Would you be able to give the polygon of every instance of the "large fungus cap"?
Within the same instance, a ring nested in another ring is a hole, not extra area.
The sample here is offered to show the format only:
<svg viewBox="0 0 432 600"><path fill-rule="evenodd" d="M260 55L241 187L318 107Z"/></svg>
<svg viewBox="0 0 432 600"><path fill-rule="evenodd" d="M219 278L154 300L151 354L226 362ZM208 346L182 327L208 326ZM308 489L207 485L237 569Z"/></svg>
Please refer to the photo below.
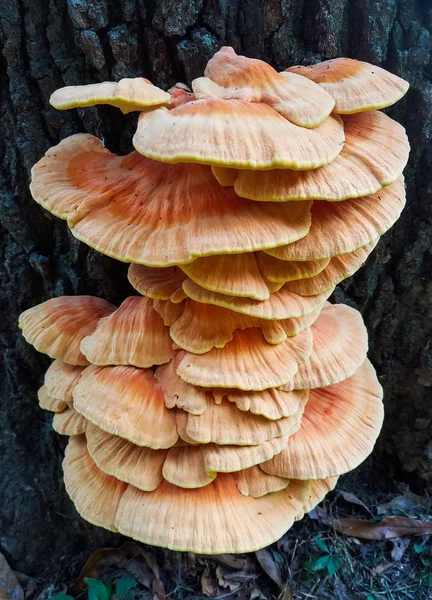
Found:
<svg viewBox="0 0 432 600"><path fill-rule="evenodd" d="M312 225L306 238L285 246L264 251L269 254L283 260L302 261L319 260L337 255L350 253L373 242L393 225L399 217L405 204L405 191L404 180L401 176L394 183L367 197L348 200L338 203L332 203L324 201L315 201L312 207Z"/></svg>
<svg viewBox="0 0 432 600"><path fill-rule="evenodd" d="M197 99L212 98L246 100L250 102L263 103L271 107L287 119L299 126L308 127L314 127L323 121L330 113L334 106L334 101L330 95L318 86L305 78L298 75L284 76L278 73L269 65L263 61L237 55L232 47L222 47L207 64L205 71L205 77L201 77L192 81L192 87Z"/></svg>
<svg viewBox="0 0 432 600"><path fill-rule="evenodd" d="M142 111L155 106L166 103L170 100L170 95L157 87L145 78L124 78L118 82L106 82L87 85L69 86L55 90L50 99L50 104L57 109L61 110L105 104L111 105L121 109L124 114L134 111Z"/></svg>
<svg viewBox="0 0 432 600"><path fill-rule="evenodd" d="M175 355L168 329L164 324L163 320L154 309L150 298L140 297L128 297L115 312L99 321L95 331L81 342L81 350L91 364L98 365L132 365L137 367L146 368L168 362Z"/></svg>
<svg viewBox="0 0 432 600"><path fill-rule="evenodd" d="M235 475L221 474L210 484L202 488L186 490L164 481L154 492L144 492L100 471L89 455L84 438L71 438L63 464L66 489L80 514L89 522L126 535L142 542L181 551L192 551L198 553L225 553L253 551L277 540L293 523L303 511L303 507L310 494L310 482L290 482L286 489L257 498L242 495L238 490Z"/></svg>
<svg viewBox="0 0 432 600"><path fill-rule="evenodd" d="M338 304L336 305L328 305L323 308L320 315L311 327L313 338L313 347L312 352L308 359L300 365L291 383L282 388L290 391L290 389L319 388L338 383L351 376L357 371L365 360L368 349L368 334L361 315L357 310L345 305Z"/></svg>
<svg viewBox="0 0 432 600"><path fill-rule="evenodd" d="M310 486L310 482L291 482L284 490L265 495L260 498L245 496L238 491L235 475L221 474L210 484L201 488L190 490L182 489L165 482L154 492L146 493L129 487L122 499L115 520L117 527L123 534L153 545L167 547L174 550L208 554L249 552L267 545L277 540L295 521L298 514L303 512L303 506L308 497Z"/></svg>
<svg viewBox="0 0 432 600"><path fill-rule="evenodd" d="M187 412L197 415L203 414L207 408L209 398L213 398L213 401L219 404L224 400L234 403L240 411L249 411L256 415L261 415L272 420L295 415L307 399L308 390L296 390L287 392L279 388L272 388L260 391L248 391L231 388L220 388L208 389L187 383L180 378L176 372L181 356L167 364L158 368L155 375L162 386L167 408L178 407Z"/></svg>
<svg viewBox="0 0 432 600"><path fill-rule="evenodd" d="M189 102L171 110L160 108L140 115L136 134L133 139L134 146L138 152L154 160L170 163L188 162L245 169L313 169L333 161L341 150L345 140L342 120L336 115L331 115L314 129L301 128L288 121L272 108L264 104L251 103L243 100L204 99Z"/></svg>
<svg viewBox="0 0 432 600"><path fill-rule="evenodd" d="M343 474L357 467L371 452L381 428L383 417L382 390L373 367L367 359L353 376L337 384L311 391L301 422L299 430L289 438L286 448L271 460L260 465L266 472L287 478L306 479L322 479Z"/></svg>
<svg viewBox="0 0 432 600"><path fill-rule="evenodd" d="M91 334L95 329L99 320L113 312L117 308L101 298L90 296L63 296L46 301L23 312L19 319L19 326L25 339L39 351L46 354L52 358L58 358L73 365L88 365L88 361L80 350L80 344L83 338Z"/></svg>
<svg viewBox="0 0 432 600"><path fill-rule="evenodd" d="M269 299L265 301L258 301L247 298L243 298L225 295L207 290L188 279L183 284L183 288L189 298L201 303L211 304L225 308L253 317L269 320L282 320L303 317L321 308L331 291L315 296L304 297L290 291L284 286L278 291L271 294ZM282 252L291 246L284 246Z"/></svg>
<svg viewBox="0 0 432 600"><path fill-rule="evenodd" d="M90 366L84 371L78 384L74 389L73 393L75 409L93 423L105 431L114 435L118 435L138 445L158 449L171 447L176 443L178 438L175 413L165 407L162 389L150 370L137 368L129 366L99 367Z"/></svg>
<svg viewBox="0 0 432 600"><path fill-rule="evenodd" d="M226 169L214 166L213 171L221 185L232 185L239 196L258 201L275 201L279 202L318 199L338 201L365 196L375 193L382 187L393 183L401 174L407 162L410 147L404 128L385 114L377 110L358 114L344 116L345 143L339 155L330 163L317 169L305 171L283 170L255 171Z"/></svg>
<svg viewBox="0 0 432 600"><path fill-rule="evenodd" d="M88 450L96 465L105 473L125 482L130 483L136 487L145 491L151 491L157 488L163 480L162 469L168 450L163 449L159 450L138 446L120 437L112 435L92 424L88 423L86 430L87 444Z"/></svg>
<svg viewBox="0 0 432 600"><path fill-rule="evenodd" d="M234 330L243 330L254 327L260 328L267 342L273 344L278 344L308 328L315 320L318 315L315 311L303 317L271 321L248 316L234 311L211 304L206 304L187 299L181 314L170 327L170 335L173 341L181 348L193 353L200 354L210 351L213 347L222 348L233 339Z"/></svg>
<svg viewBox="0 0 432 600"><path fill-rule="evenodd" d="M53 362L45 373L44 386L51 397L64 402L65 403L70 403L73 401L72 392L80 377L84 368L85 367L72 365L66 363L60 359L58 359Z"/></svg>
<svg viewBox="0 0 432 600"><path fill-rule="evenodd" d="M332 289L343 280L351 276L359 269L363 266L366 260L378 243L379 239L375 241L352 252L332 257L329 262L326 268L317 275L313 277L291 281L286 284L287 289L300 295L307 296L320 294Z"/></svg>
<svg viewBox="0 0 432 600"><path fill-rule="evenodd" d="M204 354L198 355L183 351L178 354L181 358L176 372L185 381L194 385L205 387L219 387L236 388L246 390L261 390L281 386L291 380L298 368L298 364L305 361L310 354L312 347L312 334L308 329L278 345L271 345L266 342L260 330L255 327L244 331L234 331L233 340L220 349L215 348Z"/></svg>
<svg viewBox="0 0 432 600"><path fill-rule="evenodd" d="M408 90L409 83L397 76L377 66L365 62L343 57L329 60L310 66L295 66L288 68L286 72L295 73L308 78L320 85L334 98L335 102L334 112L341 114L348 114L384 108L393 104L403 97Z"/></svg>
<svg viewBox="0 0 432 600"><path fill-rule="evenodd" d="M142 263L155 268L190 262L197 257L216 254L249 252L290 243L306 235L310 226L310 202L298 203L298 208L288 211L276 203L257 203L242 199L231 189L221 187L214 178L209 167L189 164L167 165L144 158L136 152L122 158L111 154L96 137L85 134L79 134L68 138L52 149L33 167L31 190L36 201L55 215L66 220L74 236L102 253L122 261Z"/></svg>

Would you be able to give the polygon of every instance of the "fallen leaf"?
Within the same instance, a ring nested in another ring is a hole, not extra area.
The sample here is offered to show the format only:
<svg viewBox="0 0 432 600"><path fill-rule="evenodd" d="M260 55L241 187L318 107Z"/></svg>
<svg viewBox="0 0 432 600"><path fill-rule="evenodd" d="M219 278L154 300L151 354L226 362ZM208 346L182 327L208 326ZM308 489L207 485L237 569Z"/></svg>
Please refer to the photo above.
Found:
<svg viewBox="0 0 432 600"><path fill-rule="evenodd" d="M408 490L404 494L396 497L387 503L377 507L377 515L383 515L391 513L393 514L397 511L408 513L412 513L416 515L421 513L430 514L432 507L432 499L430 498L420 496L415 494Z"/></svg>
<svg viewBox="0 0 432 600"><path fill-rule="evenodd" d="M371 570L372 575L379 575L386 571L395 565L392 565L394 564L389 562L385 562L375 567Z"/></svg>
<svg viewBox="0 0 432 600"><path fill-rule="evenodd" d="M262 568L271 579L282 589L284 585L282 579L280 568L278 564L275 560L272 554L268 549L262 549L255 552L258 561Z"/></svg>
<svg viewBox="0 0 432 600"><path fill-rule="evenodd" d="M84 580L89 575L99 574L97 568L103 562L105 566L107 562L111 565L115 565L122 561L126 557L134 557L138 559L143 558L145 563L153 574L152 589L152 600L166 600L166 592L163 583L160 578L159 570L155 556L150 552L145 550L134 542L127 542L118 548L103 548L98 550L91 555L85 564L77 578L76 582L68 592L75 597L85 589ZM131 573L136 576L133 572Z"/></svg>
<svg viewBox="0 0 432 600"><path fill-rule="evenodd" d="M0 552L0 600L24 600L24 593L16 577L10 568L4 556Z"/></svg>
<svg viewBox="0 0 432 600"><path fill-rule="evenodd" d="M218 589L215 581L211 574L210 570L207 565L201 577L201 585L202 591L205 596L212 597L217 595Z"/></svg>
<svg viewBox="0 0 432 600"><path fill-rule="evenodd" d="M216 575L218 583L220 587L230 589L228 590L233 591L239 589L240 585L239 583L229 581L225 578L226 572L219 564L216 568Z"/></svg>
<svg viewBox="0 0 432 600"><path fill-rule="evenodd" d="M411 543L410 539L406 538L396 538L391 540L393 545L393 548L391 552L391 557L394 563L400 562L403 556Z"/></svg>
<svg viewBox="0 0 432 600"><path fill-rule="evenodd" d="M337 489L336 491L346 502L360 506L365 509L368 513L372 515L372 513L368 507L358 498L353 494L349 492L347 492L343 490Z"/></svg>
<svg viewBox="0 0 432 600"><path fill-rule="evenodd" d="M408 535L420 535L428 533L432 533L432 522L420 521L409 517L397 516L388 517L379 522L375 522L350 518L342 518L338 519L326 516L319 519L322 523L331 526L337 531L347 536L373 540L379 540L396 538Z"/></svg>
<svg viewBox="0 0 432 600"><path fill-rule="evenodd" d="M143 585L150 590L153 577L146 563L138 558L134 557L126 561L125 570L130 574L135 577L138 582Z"/></svg>
<svg viewBox="0 0 432 600"><path fill-rule="evenodd" d="M248 561L247 557L231 555L232 554L222 554L218 555L199 555L199 557L206 560L210 559L218 562L224 565L234 569L241 570L245 569Z"/></svg>
<svg viewBox="0 0 432 600"><path fill-rule="evenodd" d="M286 586L284 590L282 591L280 597L279 595L279 600L291 600L293 599L293 595L292 590L289 586Z"/></svg>

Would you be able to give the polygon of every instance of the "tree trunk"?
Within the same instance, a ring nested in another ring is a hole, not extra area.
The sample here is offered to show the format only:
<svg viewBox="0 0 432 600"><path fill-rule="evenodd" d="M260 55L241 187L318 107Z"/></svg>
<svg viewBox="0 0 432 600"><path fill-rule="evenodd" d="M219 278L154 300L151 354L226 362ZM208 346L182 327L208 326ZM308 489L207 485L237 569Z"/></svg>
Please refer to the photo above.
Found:
<svg viewBox="0 0 432 600"><path fill-rule="evenodd" d="M84 130L102 138L112 151L129 152L137 116L125 116L110 106L57 113L47 101L57 87L144 75L166 90L177 81L189 82L202 73L208 59L221 45L231 45L240 53L264 59L280 70L293 64L314 62L341 55L377 63L411 81L411 91L389 113L405 125L413 148L406 176L409 202L400 220L383 239L363 270L336 289L335 300L356 306L363 313L370 333L370 356L384 385L387 414L384 429L372 460L375 471L384 477L399 476L419 486L432 484L431 406L428 389L432 384L430 281L432 181L432 150L430 137L432 126L432 3L416 0L0 0L1 81L0 150L2 157L0 198L2 301L1 349L2 353L0 441L0 549L19 571L37 573L51 565L53 571L106 540L111 535L80 520L62 485L61 462L64 443L51 429L51 418L37 406L36 391L49 362L24 342L17 328L18 315L23 310L46 299L63 294L97 294L117 304L130 292L125 275L127 267L92 251L71 236L64 223L52 217L32 201L28 189L30 169L49 147L71 134Z"/></svg>

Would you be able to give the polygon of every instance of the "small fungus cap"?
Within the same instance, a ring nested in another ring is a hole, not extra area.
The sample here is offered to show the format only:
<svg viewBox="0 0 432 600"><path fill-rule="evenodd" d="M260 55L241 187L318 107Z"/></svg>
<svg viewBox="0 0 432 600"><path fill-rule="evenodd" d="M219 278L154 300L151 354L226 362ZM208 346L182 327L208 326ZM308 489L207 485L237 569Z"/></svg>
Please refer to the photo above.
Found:
<svg viewBox="0 0 432 600"><path fill-rule="evenodd" d="M144 491L151 491L157 488L163 480L162 470L168 451L164 449L156 450L150 448L138 446L123 438L108 433L89 422L86 429L87 446L89 453L96 464L103 472L120 480L131 484Z"/></svg>
<svg viewBox="0 0 432 600"><path fill-rule="evenodd" d="M287 392L280 388L272 388L260 391L248 391L232 388L206 388L193 385L185 382L176 373L181 357L177 355L176 359L165 365L158 368L155 375L162 386L167 408L177 407L195 415L201 415L207 410L209 398L218 404L227 401L234 403L239 410L250 412L256 415L260 415L270 420L276 420L296 414L306 402L309 392L308 390L295 390Z"/></svg>
<svg viewBox="0 0 432 600"><path fill-rule="evenodd" d="M271 344L278 344L308 328L315 320L317 316L316 310L303 317L270 321L247 315L211 304L207 304L187 299L180 315L171 323L170 336L177 346L195 354L202 354L209 351L214 347L222 348L233 339L234 330L243 330L254 327L261 329L266 341Z"/></svg>
<svg viewBox="0 0 432 600"><path fill-rule="evenodd" d="M366 260L376 246L379 240L377 240L352 252L332 257L326 268L317 275L313 277L291 281L286 284L286 288L300 295L309 296L324 293L328 290L333 289L339 283L352 275L365 264Z"/></svg>
<svg viewBox="0 0 432 600"><path fill-rule="evenodd" d="M327 118L334 106L334 101L326 91L305 78L297 75L283 76L275 71L272 67L263 61L237 55L232 47L222 47L209 61L205 70L205 77L201 77L192 81L192 87L197 99L212 98L245 100L251 102L267 104L287 119L299 126L313 128Z"/></svg>
<svg viewBox="0 0 432 600"><path fill-rule="evenodd" d="M132 365L138 367L145 368L168 362L175 354L169 332L161 317L154 309L150 298L140 297L128 297L115 312L99 321L95 330L91 335L84 338L81 343L81 350L91 364L98 365Z"/></svg>
<svg viewBox="0 0 432 600"><path fill-rule="evenodd" d="M372 243L381 235L391 228L400 216L406 200L404 180L402 176L392 184L369 196L336 203L332 203L324 201L314 201L312 208L312 224L308 235L303 239L288 245L265 250L270 255L283 260L302 261L319 260L342 254L347 254Z"/></svg>
<svg viewBox="0 0 432 600"><path fill-rule="evenodd" d="M355 468L369 455L372 450L382 425L383 417L382 389L379 383L374 368L367 359L353 376L335 385L311 390L301 422L299 430L289 438L286 448L272 459L260 465L266 472L287 478L306 479L321 479L338 476Z"/></svg>
<svg viewBox="0 0 432 600"><path fill-rule="evenodd" d="M73 391L75 409L92 423L109 433L120 436L138 445L158 449L169 448L177 442L178 438L175 413L165 407L162 388L149 369L141 369L130 366L98 367L90 366L84 371L78 384Z"/></svg>
<svg viewBox="0 0 432 600"><path fill-rule="evenodd" d="M53 362L45 373L44 386L51 397L69 404L73 401L72 392L80 377L84 368L83 366L77 366L66 363L60 359L53 360Z"/></svg>
<svg viewBox="0 0 432 600"><path fill-rule="evenodd" d="M222 185L233 185L237 195L257 201L275 201L279 202L318 199L338 201L365 196L375 193L382 187L393 183L401 174L407 162L410 147L404 128L398 123L383 113L376 111L343 116L345 143L339 155L330 163L317 169L304 171L284 170L255 171L226 169L219 167L213 167L213 172Z"/></svg>
<svg viewBox="0 0 432 600"><path fill-rule="evenodd" d="M402 98L408 90L410 84L401 78L377 66L361 61L340 57L309 66L294 66L287 69L286 73L295 73L310 79L325 89L335 100L334 112L341 114L348 114L384 108L390 106Z"/></svg>
<svg viewBox="0 0 432 600"><path fill-rule="evenodd" d="M55 90L50 99L50 105L59 110L64 110L81 107L88 107L96 105L107 104L120 108L125 114L134 111L143 111L149 108L166 103L170 100L170 94L153 85L147 78L124 78L118 82L106 82L87 85L69 86Z"/></svg>
<svg viewBox="0 0 432 600"><path fill-rule="evenodd" d="M100 319L112 313L116 307L102 299L91 296L62 296L47 301L23 312L19 318L19 326L25 339L39 351L46 354L52 358L58 358L73 365L87 365L88 361L79 349L82 339L94 331Z"/></svg>
<svg viewBox="0 0 432 600"><path fill-rule="evenodd" d="M322 307L332 290L316 296L312 296L304 297L290 291L287 287L283 286L277 291L271 294L269 299L264 301L259 301L248 298L243 298L225 295L210 291L205 289L188 279L183 284L183 288L188 297L198 302L209 304L213 304L236 312L266 320L282 320L303 317L310 314ZM291 246L283 246L280 253L282 253ZM268 252L275 253L276 249Z"/></svg>
<svg viewBox="0 0 432 600"><path fill-rule="evenodd" d="M325 306L317 319L311 327L313 338L313 347L312 352L308 359L300 365L290 385L282 388L288 390L292 389L319 388L339 383L351 376L358 370L365 360L368 349L368 334L361 315L357 310L343 304Z"/></svg>
<svg viewBox="0 0 432 600"><path fill-rule="evenodd" d="M278 345L271 345L266 342L260 330L255 327L244 331L236 330L233 336L233 340L220 349L215 348L204 354L198 355L183 351L178 354L181 358L176 372L185 381L194 385L205 387L223 387L257 391L280 386L290 381L297 371L299 364L307 359L312 349L312 334L308 329ZM268 365L273 365L270 371Z"/></svg>

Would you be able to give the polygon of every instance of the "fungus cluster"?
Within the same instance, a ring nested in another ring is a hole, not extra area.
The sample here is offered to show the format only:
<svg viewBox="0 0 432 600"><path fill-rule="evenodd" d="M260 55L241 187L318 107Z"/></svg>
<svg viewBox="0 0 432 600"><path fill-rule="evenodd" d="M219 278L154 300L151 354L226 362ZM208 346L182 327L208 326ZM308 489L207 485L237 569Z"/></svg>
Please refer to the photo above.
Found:
<svg viewBox="0 0 432 600"><path fill-rule="evenodd" d="M74 236L100 252L129 264L128 277L139 295L129 297L118 307L91 296L57 297L25 311L19 321L25 339L53 359L38 395L41 408L54 412L53 429L70 437L63 465L66 488L81 516L93 523L153 545L206 554L256 550L274 541L333 489L339 476L358 466L371 452L383 420L382 390L367 354L367 332L360 314L351 307L326 302L337 284L360 268L381 237L397 220L406 200L403 178L409 147L403 127L378 110L396 102L407 91L408 83L380 68L349 59L337 59L309 67L293 67L280 74L262 61L236 55L232 48L222 48L208 63L204 75L193 82L191 91L179 84L167 94L142 78L57 90L50 101L59 110L108 102L126 112L141 110L133 142L136 150L127 156L114 156L94 135L74 134L49 151L33 168L31 188L35 201L66 222Z"/></svg>

